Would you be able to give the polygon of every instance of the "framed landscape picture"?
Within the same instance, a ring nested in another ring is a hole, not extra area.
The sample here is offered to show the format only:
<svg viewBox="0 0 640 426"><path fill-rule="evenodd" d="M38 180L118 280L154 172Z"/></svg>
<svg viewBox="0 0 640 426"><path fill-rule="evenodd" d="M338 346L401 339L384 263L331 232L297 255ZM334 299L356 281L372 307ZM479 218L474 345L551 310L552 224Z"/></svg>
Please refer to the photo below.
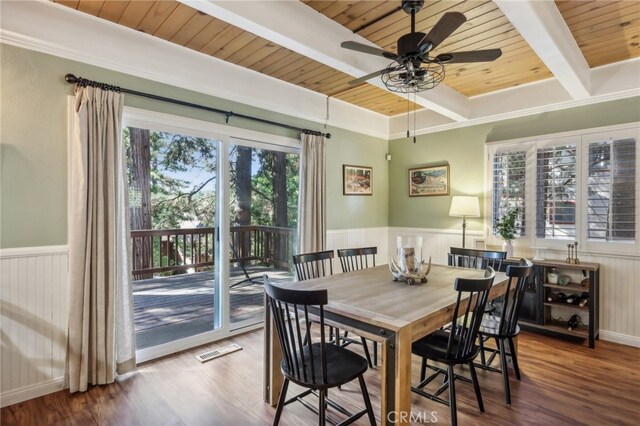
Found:
<svg viewBox="0 0 640 426"><path fill-rule="evenodd" d="M449 165L442 165L440 166L435 166L409 169L409 196L432 196L449 195Z"/></svg>
<svg viewBox="0 0 640 426"><path fill-rule="evenodd" d="M343 165L343 195L372 195L372 167L349 165Z"/></svg>

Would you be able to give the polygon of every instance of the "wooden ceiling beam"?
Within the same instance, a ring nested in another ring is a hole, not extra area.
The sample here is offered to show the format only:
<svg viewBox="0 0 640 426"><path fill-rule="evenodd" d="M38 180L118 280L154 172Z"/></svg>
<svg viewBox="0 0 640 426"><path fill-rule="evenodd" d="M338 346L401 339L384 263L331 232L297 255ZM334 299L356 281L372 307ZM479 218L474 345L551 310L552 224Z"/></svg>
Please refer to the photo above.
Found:
<svg viewBox="0 0 640 426"><path fill-rule="evenodd" d="M368 74L372 70L385 68L388 64L388 59L346 50L340 47L341 42L349 40L365 43L369 41L354 34L346 28L329 19L318 19L318 13L313 9L300 2L252 2L249 8L245 2L180 0L183 3L226 22L335 69L356 78ZM465 121L470 115L468 98L441 83L436 89L416 94L417 103L456 121ZM370 83L385 90L386 88L380 79L373 79Z"/></svg>
<svg viewBox="0 0 640 426"><path fill-rule="evenodd" d="M501 10L558 80L573 99L585 99L591 96L590 69L568 27L554 2L546 2L531 0L512 1L508 0L494 0Z"/></svg>

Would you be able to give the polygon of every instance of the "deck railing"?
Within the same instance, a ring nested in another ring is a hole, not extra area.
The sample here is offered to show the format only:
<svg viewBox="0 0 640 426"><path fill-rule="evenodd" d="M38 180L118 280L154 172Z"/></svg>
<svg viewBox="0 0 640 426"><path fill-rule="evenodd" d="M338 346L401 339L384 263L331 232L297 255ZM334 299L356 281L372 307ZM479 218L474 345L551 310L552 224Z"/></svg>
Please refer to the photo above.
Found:
<svg viewBox="0 0 640 426"><path fill-rule="evenodd" d="M216 228L199 228L131 231L133 269L132 273L135 280L150 278L156 273L183 273L190 269L205 270L213 267L216 240L215 236ZM250 225L248 226L235 226L230 228L230 262L246 265L250 262L274 266L279 269L289 270L290 260L294 250L295 229Z"/></svg>

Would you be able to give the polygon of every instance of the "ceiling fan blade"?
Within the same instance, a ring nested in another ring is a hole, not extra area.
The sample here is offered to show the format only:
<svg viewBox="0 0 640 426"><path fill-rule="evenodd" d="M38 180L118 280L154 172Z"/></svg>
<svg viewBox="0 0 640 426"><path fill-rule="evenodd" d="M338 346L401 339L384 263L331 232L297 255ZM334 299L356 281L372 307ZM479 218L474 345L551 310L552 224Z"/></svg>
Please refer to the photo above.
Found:
<svg viewBox="0 0 640 426"><path fill-rule="evenodd" d="M394 53L386 51L380 48L374 47L356 42L352 41L346 41L341 43L341 47L352 50L360 52L384 57L388 59L395 60L397 59L397 55Z"/></svg>
<svg viewBox="0 0 640 426"><path fill-rule="evenodd" d="M425 36L418 44L423 51L429 51L436 47L461 26L466 21L466 17L462 13L456 12L446 12L440 19L432 29ZM422 46L426 44L430 44L430 48L423 49Z"/></svg>
<svg viewBox="0 0 640 426"><path fill-rule="evenodd" d="M356 86L364 83L372 78L379 76L385 70L379 70L361 77L350 81L347 83L351 86Z"/></svg>
<svg viewBox="0 0 640 426"><path fill-rule="evenodd" d="M459 63L482 62L488 62L493 61L502 55L501 49L486 49L488 50L469 51L446 53L439 55L435 58L444 63Z"/></svg>

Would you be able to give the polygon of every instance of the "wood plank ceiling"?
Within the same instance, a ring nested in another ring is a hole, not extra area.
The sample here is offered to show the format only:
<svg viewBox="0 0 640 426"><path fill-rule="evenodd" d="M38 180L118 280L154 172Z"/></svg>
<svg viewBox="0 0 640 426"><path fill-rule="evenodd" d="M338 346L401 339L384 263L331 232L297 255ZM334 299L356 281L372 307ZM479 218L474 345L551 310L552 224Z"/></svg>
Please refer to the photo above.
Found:
<svg viewBox="0 0 640 426"><path fill-rule="evenodd" d="M143 1L53 0L59 3L78 10L155 36L194 50L359 106L389 116L405 112L407 108L420 109L405 98L368 84L352 88L347 84L353 77L173 0ZM462 1L441 0L431 1L416 15L416 31L427 32L447 10L465 13L468 21L435 50L435 54L458 51L499 48L503 51L502 58L489 63L447 65L445 84L466 96L475 96L552 77L551 73L493 2L485 0ZM638 13L640 2L578 1L557 0L557 4L591 67L638 56ZM409 31L410 19L404 12L399 11L362 29L360 27L398 8L400 1L372 1L368 0L338 1L303 0L307 5L387 50L395 52L397 39Z"/></svg>
<svg viewBox="0 0 640 426"><path fill-rule="evenodd" d="M555 0L558 8L574 37L582 53L591 68L633 58L640 57L640 1L597 1Z"/></svg>

